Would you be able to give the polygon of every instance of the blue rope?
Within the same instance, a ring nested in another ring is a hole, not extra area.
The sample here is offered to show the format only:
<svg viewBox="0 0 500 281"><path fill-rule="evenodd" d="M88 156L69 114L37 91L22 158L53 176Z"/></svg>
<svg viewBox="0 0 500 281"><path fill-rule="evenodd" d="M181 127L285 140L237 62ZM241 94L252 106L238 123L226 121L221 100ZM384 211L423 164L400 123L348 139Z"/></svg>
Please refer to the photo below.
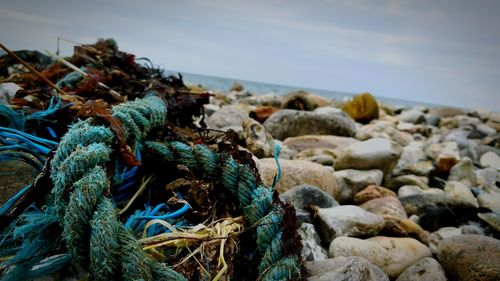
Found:
<svg viewBox="0 0 500 281"><path fill-rule="evenodd" d="M274 156L276 162L277 168L277 174L273 180L272 187L274 188L281 178L282 174L281 165L280 167L279 158L280 148L281 148L280 144L275 145Z"/></svg>
<svg viewBox="0 0 500 281"><path fill-rule="evenodd" d="M5 215L6 213L18 200L20 198L28 191L31 185L27 185L21 189L13 196L6 202L3 205L0 209L0 215Z"/></svg>
<svg viewBox="0 0 500 281"><path fill-rule="evenodd" d="M33 113L26 118L28 120L39 120L43 119L48 116L53 114L58 110L64 107L71 105L72 104L67 104L63 107L61 99L59 96L53 96L50 101L50 102L49 106L45 110Z"/></svg>

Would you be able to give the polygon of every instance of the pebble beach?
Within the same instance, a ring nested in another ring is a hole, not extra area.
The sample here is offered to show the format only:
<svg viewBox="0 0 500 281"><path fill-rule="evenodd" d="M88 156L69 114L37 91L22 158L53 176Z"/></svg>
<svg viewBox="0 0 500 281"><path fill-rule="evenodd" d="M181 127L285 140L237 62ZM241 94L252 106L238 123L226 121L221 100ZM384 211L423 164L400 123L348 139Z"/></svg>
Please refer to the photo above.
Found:
<svg viewBox="0 0 500 281"><path fill-rule="evenodd" d="M500 113L438 106L392 104L369 93L355 95L348 99L330 98L305 89L281 94L261 94L236 83L226 92L184 82L181 76L165 76L163 70L136 60L133 55L119 51L114 39L99 39L96 44L77 47L73 56L66 59L33 51L17 52L45 74L22 67L31 65L15 55L0 57L4 77L0 89L0 149L0 279L5 280L104 280L115 279L174 280L348 280L352 281L407 280L500 281Z"/></svg>
<svg viewBox="0 0 500 281"><path fill-rule="evenodd" d="M252 153L264 183L270 186L279 177L274 187L280 192L280 199L294 205L298 219L297 228L303 242L302 256L312 280L500 280L500 188L499 113L440 107L400 107L378 102L376 98L367 93L355 96L349 101L332 100L304 91L293 92L283 96L257 95L246 92L243 85L234 85L230 91L214 93L205 107L207 128L225 131L233 130L239 133L241 147Z"/></svg>

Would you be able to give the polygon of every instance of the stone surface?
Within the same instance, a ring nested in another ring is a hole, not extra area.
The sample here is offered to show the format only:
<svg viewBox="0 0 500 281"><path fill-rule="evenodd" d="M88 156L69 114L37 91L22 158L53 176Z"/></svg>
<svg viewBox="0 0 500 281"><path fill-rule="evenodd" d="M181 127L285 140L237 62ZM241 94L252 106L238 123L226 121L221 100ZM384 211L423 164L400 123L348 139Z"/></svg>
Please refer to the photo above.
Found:
<svg viewBox="0 0 500 281"><path fill-rule="evenodd" d="M492 190L484 190L484 192L483 192L476 197L479 205L480 207L487 208L491 210L498 209L500 209L500 192L499 192Z"/></svg>
<svg viewBox="0 0 500 281"><path fill-rule="evenodd" d="M250 118L246 118L242 124L243 128L242 137L245 141L247 149L251 151L253 154L259 158L268 157L272 157L274 150L274 143L273 139L271 135L267 133L263 125L255 120Z"/></svg>
<svg viewBox="0 0 500 281"><path fill-rule="evenodd" d="M338 204L333 197L329 194L323 191L319 188L311 185L299 185L281 194L280 195L281 200L288 203L292 204L294 206L299 225L301 222L311 223L311 218L309 212L304 210L305 207L312 205L317 206L321 208L327 208L331 207L338 206Z"/></svg>
<svg viewBox="0 0 500 281"><path fill-rule="evenodd" d="M411 109L401 112L397 117L399 121L415 124L422 123L426 122L425 121L424 113L422 111L415 109Z"/></svg>
<svg viewBox="0 0 500 281"><path fill-rule="evenodd" d="M499 172L495 169L490 167L488 168L480 169L475 171L477 182L479 186L486 187L495 186L495 182L499 181L500 177L499 176Z"/></svg>
<svg viewBox="0 0 500 281"><path fill-rule="evenodd" d="M325 148L311 148L313 149L309 149L303 150L295 155L293 159L301 160L305 160L317 163L323 165L328 166L332 166L335 162L336 154L333 150Z"/></svg>
<svg viewBox="0 0 500 281"><path fill-rule="evenodd" d="M401 219L403 218L388 215L384 215L385 224L383 230L379 234L380 236L399 237L409 237L418 239L421 242L427 245L429 242L429 232L420 227L417 223L412 220L408 219Z"/></svg>
<svg viewBox="0 0 500 281"><path fill-rule="evenodd" d="M458 219L455 213L449 207L443 207L435 206L433 207L427 207L419 212L420 217L419 220L419 225L423 228L429 231L434 231L447 226L458 226Z"/></svg>
<svg viewBox="0 0 500 281"><path fill-rule="evenodd" d="M225 105L211 115L207 119L207 125L211 128L215 128L220 129L225 127L234 126L241 126L243 122L248 116L250 110L248 107L241 105Z"/></svg>
<svg viewBox="0 0 500 281"><path fill-rule="evenodd" d="M354 136L356 129L355 123L347 114L340 112L333 114L320 114L313 112L286 109L274 113L263 123L268 132L276 139L283 140L289 137L304 135L323 135Z"/></svg>
<svg viewBox="0 0 500 281"><path fill-rule="evenodd" d="M289 109L302 110L311 111L319 107L328 105L328 100L320 96L301 90L297 91L293 91L287 94L284 98L282 104L282 108Z"/></svg>
<svg viewBox="0 0 500 281"><path fill-rule="evenodd" d="M384 273L382 269L361 257L352 256L350 257L338 257L319 262L311 263L306 263L306 268L308 269L312 276L308 278L308 281L328 281L332 280L355 281L389 281L388 276Z"/></svg>
<svg viewBox="0 0 500 281"><path fill-rule="evenodd" d="M423 189L418 186L412 185L404 185L398 189L398 197L401 198L407 196L424 193L429 194L445 195L445 192L441 189L435 188L431 188L423 190Z"/></svg>
<svg viewBox="0 0 500 281"><path fill-rule="evenodd" d="M425 160L426 156L423 149L424 145L423 142L412 141L408 145L403 148L401 156L395 168L393 173L398 174L402 171L409 168L412 165L417 164L420 160Z"/></svg>
<svg viewBox="0 0 500 281"><path fill-rule="evenodd" d="M356 138L360 140L367 140L373 138L383 138L395 141L395 142L404 147L414 140L411 134L397 130L394 124L390 122L378 120L375 120L371 123L363 126L358 129L356 133Z"/></svg>
<svg viewBox="0 0 500 281"><path fill-rule="evenodd" d="M390 196L396 197L397 195L393 191L383 187L376 185L369 185L369 186L365 188L359 192L354 196L354 203L359 205L370 200L383 197Z"/></svg>
<svg viewBox="0 0 500 281"><path fill-rule="evenodd" d="M420 260L405 270L395 281L447 281L447 279L444 270L437 260L432 258L428 257Z"/></svg>
<svg viewBox="0 0 500 281"><path fill-rule="evenodd" d="M391 180L386 181L385 186L393 190L396 190L405 185L415 185L419 187L424 190L430 189L427 183L428 179L428 178L416 176L414 175L404 175L393 178L389 179Z"/></svg>
<svg viewBox="0 0 500 281"><path fill-rule="evenodd" d="M491 167L497 169L495 170L500 170L500 158L496 153L492 152L485 152L480 158L480 165L483 167Z"/></svg>
<svg viewBox="0 0 500 281"><path fill-rule="evenodd" d="M458 146L456 142L445 142L441 143L434 143L427 147L426 152L427 156L432 159L436 161L436 167L441 171L449 171L453 165L454 165L461 159L459 152Z"/></svg>
<svg viewBox="0 0 500 281"><path fill-rule="evenodd" d="M444 189L445 193L454 203L454 205L459 206L465 208L475 208L479 207L477 200L472 193L469 188L460 182L455 182L451 181L446 184Z"/></svg>
<svg viewBox="0 0 500 281"><path fill-rule="evenodd" d="M329 248L329 257L346 256L359 256L364 258L378 266L392 279L394 279L410 266L414 264L420 259L431 256L430 250L423 244L412 238L397 238L378 236L364 240L348 237L339 237L332 241Z"/></svg>
<svg viewBox="0 0 500 281"><path fill-rule="evenodd" d="M351 100L347 102L342 106L342 110L351 116L355 121L363 123L367 123L374 119L377 119L379 116L379 109L378 104L375 98L369 93L362 93L364 94L355 95Z"/></svg>
<svg viewBox="0 0 500 281"><path fill-rule="evenodd" d="M406 213L402 205L397 197L387 196L388 197L377 198L366 202L359 206L360 207L369 212L376 214L380 216L389 215L398 217L403 219L407 219Z"/></svg>
<svg viewBox="0 0 500 281"><path fill-rule="evenodd" d="M330 149L334 151L337 156L340 152L342 150L349 145L355 143L359 141L354 138L348 137L335 136L325 135L302 135L304 136L290 137L285 139L282 143L299 152L307 149L322 148Z"/></svg>
<svg viewBox="0 0 500 281"><path fill-rule="evenodd" d="M361 171L350 169L333 172L340 190L340 193L338 199L340 203L350 202L354 199L354 195L366 187L370 185L380 185L382 181L383 175L382 171L378 170L373 170Z"/></svg>
<svg viewBox="0 0 500 281"><path fill-rule="evenodd" d="M453 142L457 143L459 149L461 149L465 148L469 146L469 142L468 137L469 136L471 132L470 131L459 128L460 129L455 129L448 132L444 135L442 141L445 142Z"/></svg>
<svg viewBox="0 0 500 281"><path fill-rule="evenodd" d="M315 216L313 220L319 233L323 243L328 244L336 237L341 236L364 237L376 235L384 226L384 221L382 217L366 211L359 207L351 205L344 205L331 208L319 208L316 212Z"/></svg>
<svg viewBox="0 0 500 281"><path fill-rule="evenodd" d="M319 164L301 160L280 160L282 176L276 187L279 192L282 193L298 185L305 184L316 186L336 198L340 191L331 170ZM265 185L271 186L277 173L276 162L274 158L264 158L260 160L260 174Z"/></svg>
<svg viewBox="0 0 500 281"><path fill-rule="evenodd" d="M281 200L288 203L292 204L294 207L302 209L309 205L314 205L321 208L327 208L334 207L339 205L333 197L328 193L315 186L305 184L307 185L300 185L296 186L285 192L280 195Z"/></svg>
<svg viewBox="0 0 500 281"><path fill-rule="evenodd" d="M400 198L413 195L419 194L423 193L423 189L418 186L414 185L403 185L405 186L401 186L398 190L398 197Z"/></svg>
<svg viewBox="0 0 500 281"><path fill-rule="evenodd" d="M461 115L465 114L464 110L463 109L448 107L435 107L437 108L433 108L429 109L429 113L440 117L452 117L457 115Z"/></svg>
<svg viewBox="0 0 500 281"><path fill-rule="evenodd" d="M270 106L260 106L250 111L249 116L257 121L261 123L264 123L266 119L273 114L275 112L279 110L278 108Z"/></svg>
<svg viewBox="0 0 500 281"><path fill-rule="evenodd" d="M450 169L450 173L448 177L448 181L459 181L466 185L470 187L476 185L477 181L474 171L473 163L471 159L467 157L464 157L456 164Z"/></svg>
<svg viewBox="0 0 500 281"><path fill-rule="evenodd" d="M462 234L462 230L460 228L456 227L443 227L434 231L434 232L430 233L429 240L429 247L434 254L437 252L437 249L440 242L445 239L453 236L460 235Z"/></svg>
<svg viewBox="0 0 500 281"><path fill-rule="evenodd" d="M378 169L383 171L384 175L388 175L396 165L403 149L396 143L386 139L380 138L375 138L365 141L352 144L345 148L338 157L335 166L335 170L350 169L358 169L362 170L373 169Z"/></svg>
<svg viewBox="0 0 500 281"><path fill-rule="evenodd" d="M496 239L479 235L472 235L458 235L445 239L439 243L437 254L437 258L450 278L450 280L463 281L475 280L482 281L489 281L500 280L500 241Z"/></svg>
<svg viewBox="0 0 500 281"><path fill-rule="evenodd" d="M500 210L498 209L496 209L491 212L487 213L478 213L478 217L485 222L494 229L498 232L500 232Z"/></svg>
<svg viewBox="0 0 500 281"><path fill-rule="evenodd" d="M239 101L242 103L252 105L264 106L268 106L278 108L280 108L282 104L282 97L280 96L270 94L266 94L264 95L258 95L247 97L244 98Z"/></svg>
<svg viewBox="0 0 500 281"><path fill-rule="evenodd" d="M297 230L297 231L301 238L303 247L302 250L302 256L305 261L318 261L327 259L327 251L320 246L321 242L319 237L313 225L308 223L303 223Z"/></svg>
<svg viewBox="0 0 500 281"><path fill-rule="evenodd" d="M408 215L419 214L425 209L430 208L435 208L443 206L447 206L451 204L451 200L447 196L443 195L435 194L421 193L423 194L417 194L403 197L399 198Z"/></svg>

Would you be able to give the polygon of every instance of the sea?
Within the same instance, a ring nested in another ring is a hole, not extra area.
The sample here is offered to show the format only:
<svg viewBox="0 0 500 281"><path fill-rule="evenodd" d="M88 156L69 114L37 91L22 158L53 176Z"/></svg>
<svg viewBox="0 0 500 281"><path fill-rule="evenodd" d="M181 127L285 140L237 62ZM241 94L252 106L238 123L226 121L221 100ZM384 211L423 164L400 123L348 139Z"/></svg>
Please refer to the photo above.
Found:
<svg viewBox="0 0 500 281"><path fill-rule="evenodd" d="M244 86L244 90L256 95L270 94L281 95L285 95L290 92L294 91L301 90L319 95L328 99L334 99L342 101L348 99L358 93L351 93L320 89L276 84L238 79L227 78L175 71L165 70L166 75L177 75L179 72L183 77L184 82L189 84L200 85L207 89L219 91L228 91L235 82L239 83ZM429 108L436 107L442 107L442 105L398 99L379 96L375 96L380 102L397 107L413 107L420 106Z"/></svg>

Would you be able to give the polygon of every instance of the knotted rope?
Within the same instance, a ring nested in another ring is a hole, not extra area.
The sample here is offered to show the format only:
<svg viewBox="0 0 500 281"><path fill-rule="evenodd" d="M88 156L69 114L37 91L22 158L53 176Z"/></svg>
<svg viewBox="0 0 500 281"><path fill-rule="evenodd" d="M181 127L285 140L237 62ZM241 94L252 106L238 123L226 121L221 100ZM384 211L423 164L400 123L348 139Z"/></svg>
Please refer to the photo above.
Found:
<svg viewBox="0 0 500 281"><path fill-rule="evenodd" d="M229 155L221 157L204 145L197 145L192 148L184 143L175 141L166 143L146 142L146 146L163 156L168 163L184 165L196 173L203 175L203 179L211 181L220 181L225 189L238 198L239 205L247 222L252 225L256 225L257 241L257 248L262 257L259 267L260 280L266 281L285 280L296 278L300 275L299 253L285 254L284 250L286 241L282 241L283 231L287 228L295 228L295 225L286 225L284 219L285 211L282 204L273 204L273 190L258 183L256 177L248 165L238 163Z"/></svg>
<svg viewBox="0 0 500 281"><path fill-rule="evenodd" d="M107 127L95 125L94 119L90 118L74 124L62 139L51 163L51 178L54 185L52 192L52 202L46 210L52 210L62 230L62 237L74 263L90 272L92 280L185 280L185 278L165 265L148 258L133 235L123 225L117 218L117 213L109 196L110 183L105 167L110 158L114 135ZM203 144L192 147L180 142L174 141L168 143L146 142L147 147L157 152L167 161L173 164L178 163L184 165L207 180L220 182L225 189L235 196L248 224L256 226L257 248L262 260L259 265L260 280L267 281L289 280L300 277L300 252L292 252L287 247L287 238L295 229L295 225L285 223L286 210L280 202L272 199L276 195L273 190L258 183L255 174L248 165L238 163L229 155L216 154ZM166 108L161 99L155 96L116 105L111 114L122 122L128 144L134 149L138 141L146 137L151 128L163 125L165 121Z"/></svg>
<svg viewBox="0 0 500 281"><path fill-rule="evenodd" d="M182 276L164 265L148 258L133 235L119 222L111 199L106 196L110 184L104 166L110 159L111 151L110 147L114 138L113 133L106 127L93 125L91 118L75 124L62 139L51 164L51 176L54 186L52 193L55 208L63 233L63 238L72 257L74 262L89 271L95 280L185 280ZM144 99L121 104L113 108L112 115L122 122L128 143L135 147L137 141L146 135L152 127L163 125L165 121L166 109L159 97L151 96Z"/></svg>

